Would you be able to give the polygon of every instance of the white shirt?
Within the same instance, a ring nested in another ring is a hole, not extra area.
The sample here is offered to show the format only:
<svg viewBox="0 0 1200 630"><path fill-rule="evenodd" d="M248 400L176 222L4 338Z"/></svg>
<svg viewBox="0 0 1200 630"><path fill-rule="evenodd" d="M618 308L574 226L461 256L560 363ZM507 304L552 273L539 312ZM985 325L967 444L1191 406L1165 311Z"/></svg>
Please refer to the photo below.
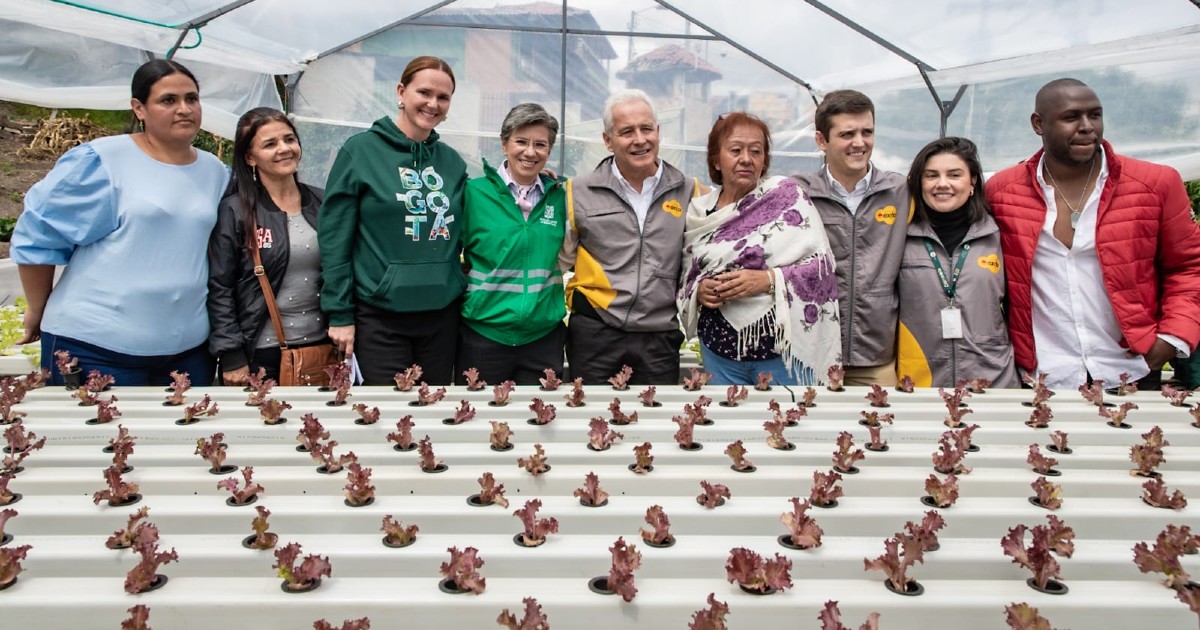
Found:
<svg viewBox="0 0 1200 630"><path fill-rule="evenodd" d="M1048 208L1033 260L1032 273L1032 323L1038 371L1048 373L1046 384L1049 388L1074 389L1086 382L1087 376L1113 384L1118 383L1120 374L1129 373L1132 381L1149 374L1149 368L1141 355L1132 355L1120 343L1123 335L1103 284L1101 267L1096 250L1095 235L1100 195L1110 173L1102 148L1100 174L1078 220L1070 250L1053 235L1053 227L1058 214L1054 189L1043 179L1044 155L1038 166L1037 178Z"/></svg>
<svg viewBox="0 0 1200 630"><path fill-rule="evenodd" d="M869 164L867 174L856 183L854 191L847 191L844 186L833 177L829 171L828 166L823 167L824 174L834 193L845 205L852 215L856 214L859 207L867 195L867 191L873 174L873 164Z"/></svg>
<svg viewBox="0 0 1200 630"><path fill-rule="evenodd" d="M663 162L659 159L656 172L653 176L647 177L642 183L640 192L636 191L622 175L617 166L615 159L611 163L612 174L619 180L625 200L630 204L638 220L639 230L644 229L644 224L650 207L654 200L655 190L663 172Z"/></svg>
<svg viewBox="0 0 1200 630"><path fill-rule="evenodd" d="M508 169L508 160L506 159L502 164L498 172L515 200L520 200L523 189L528 189L525 193L527 199L531 207L529 211L521 207L522 213L527 220L533 206L536 206L544 195L543 183L540 177L535 178L535 182L529 186L522 186L513 180Z"/></svg>

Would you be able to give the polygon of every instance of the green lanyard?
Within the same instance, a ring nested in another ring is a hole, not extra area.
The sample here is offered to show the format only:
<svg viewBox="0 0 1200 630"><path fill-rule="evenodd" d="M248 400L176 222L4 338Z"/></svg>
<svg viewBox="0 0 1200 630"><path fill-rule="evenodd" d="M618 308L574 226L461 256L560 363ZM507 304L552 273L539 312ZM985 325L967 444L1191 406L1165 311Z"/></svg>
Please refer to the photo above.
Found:
<svg viewBox="0 0 1200 630"><path fill-rule="evenodd" d="M937 255L930 243L930 239L925 239L924 244L934 266L945 294L953 306L956 293L956 288L957 282L967 258L967 254L970 248L970 243L963 243L962 248L954 268L952 277L948 280L943 268L940 263Z"/></svg>

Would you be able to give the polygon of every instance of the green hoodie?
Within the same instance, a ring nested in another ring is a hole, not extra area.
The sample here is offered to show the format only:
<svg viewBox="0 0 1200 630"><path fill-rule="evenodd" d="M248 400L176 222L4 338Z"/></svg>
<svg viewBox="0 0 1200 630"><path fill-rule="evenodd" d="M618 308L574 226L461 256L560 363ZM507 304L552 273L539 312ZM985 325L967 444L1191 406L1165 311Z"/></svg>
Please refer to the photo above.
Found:
<svg viewBox="0 0 1200 630"><path fill-rule="evenodd" d="M326 193L318 218L318 237L322 266L321 308L329 315L330 326L353 325L355 305L358 300L389 311L408 312L443 309L461 295L467 284L460 265L460 216L467 177L465 163L454 149L439 141L436 131L419 144L406 137L389 117L377 120L369 130L349 138L339 151L326 183Z"/></svg>

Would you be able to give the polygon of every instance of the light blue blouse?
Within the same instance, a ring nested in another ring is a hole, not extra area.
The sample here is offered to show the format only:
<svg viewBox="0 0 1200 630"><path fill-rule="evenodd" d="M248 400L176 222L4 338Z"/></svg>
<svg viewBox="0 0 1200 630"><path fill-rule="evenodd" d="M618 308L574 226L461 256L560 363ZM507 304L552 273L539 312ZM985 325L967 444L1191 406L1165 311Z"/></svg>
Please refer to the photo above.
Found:
<svg viewBox="0 0 1200 630"><path fill-rule="evenodd" d="M66 152L47 176L29 190L11 241L11 256L17 264L67 266L51 294L42 321L43 331L79 340L116 352L140 356L172 355L206 342L209 332L206 302L208 272L206 248L216 217L217 206L228 179L228 170L214 155L198 150L196 161L188 165L170 165L155 160L141 150L129 135L100 138Z"/></svg>

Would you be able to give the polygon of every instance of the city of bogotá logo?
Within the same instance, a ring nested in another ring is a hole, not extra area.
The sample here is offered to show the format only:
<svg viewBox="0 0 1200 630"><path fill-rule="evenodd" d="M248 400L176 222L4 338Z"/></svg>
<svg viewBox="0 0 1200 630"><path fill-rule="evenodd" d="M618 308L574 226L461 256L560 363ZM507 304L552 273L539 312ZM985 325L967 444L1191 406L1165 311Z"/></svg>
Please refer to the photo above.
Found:
<svg viewBox="0 0 1200 630"><path fill-rule="evenodd" d="M897 210L895 206L890 205L876 211L875 216L875 221L886 223L893 226L897 216Z"/></svg>
<svg viewBox="0 0 1200 630"><path fill-rule="evenodd" d="M1000 273L1000 260L997 254L994 253L987 256L980 256L977 261L979 266L990 271L994 274Z"/></svg>
<svg viewBox="0 0 1200 630"><path fill-rule="evenodd" d="M664 201L662 208L664 211L669 213L675 217L679 217L682 215L683 209L680 203L676 200L672 200Z"/></svg>

